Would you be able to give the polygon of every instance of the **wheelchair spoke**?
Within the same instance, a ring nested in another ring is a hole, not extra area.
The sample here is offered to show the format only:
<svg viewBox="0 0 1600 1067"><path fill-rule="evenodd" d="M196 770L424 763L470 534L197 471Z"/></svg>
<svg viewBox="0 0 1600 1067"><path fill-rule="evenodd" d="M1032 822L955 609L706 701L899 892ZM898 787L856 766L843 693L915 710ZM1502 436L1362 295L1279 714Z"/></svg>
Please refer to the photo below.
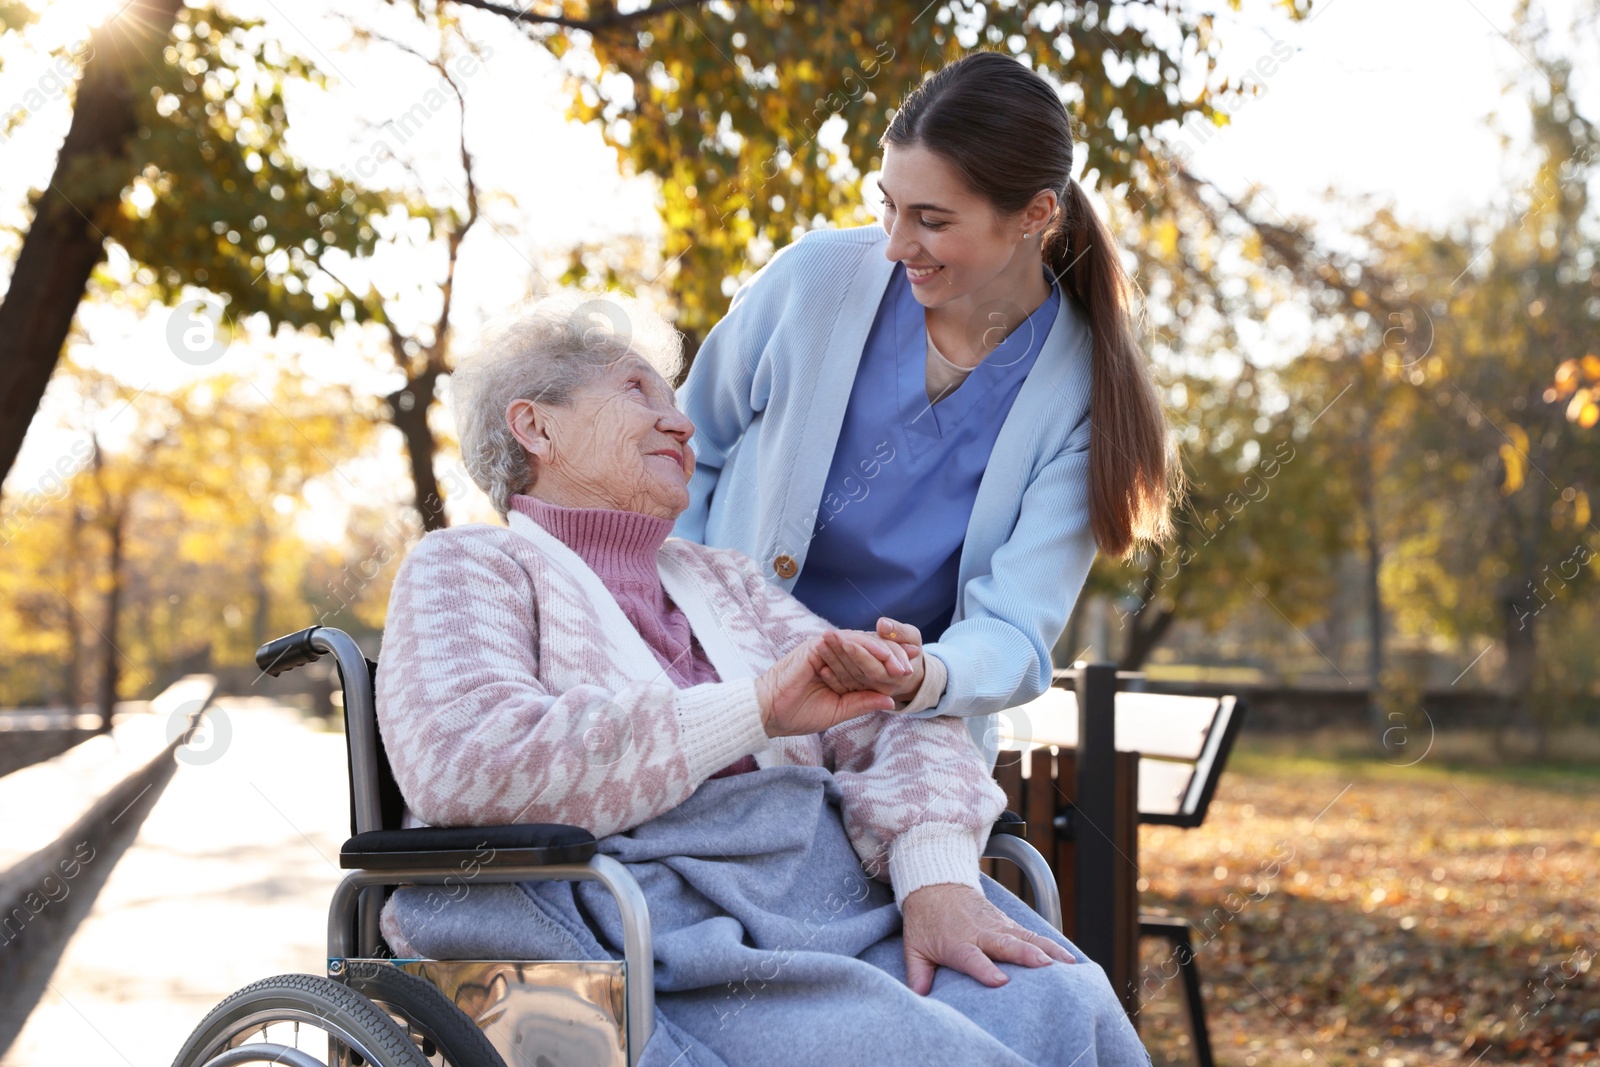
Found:
<svg viewBox="0 0 1600 1067"><path fill-rule="evenodd" d="M381 1064L385 1067L426 1067L427 1063L415 1042L379 1006L347 987L326 977L307 975L283 975L253 983L215 1007L196 1028L175 1061L175 1067L202 1067L220 1052L259 1042L282 1050L308 1051L300 1042L301 1022L326 1039L326 1054L321 1060L332 1067L344 1065ZM319 1042L308 1032L306 1044L314 1048Z"/></svg>

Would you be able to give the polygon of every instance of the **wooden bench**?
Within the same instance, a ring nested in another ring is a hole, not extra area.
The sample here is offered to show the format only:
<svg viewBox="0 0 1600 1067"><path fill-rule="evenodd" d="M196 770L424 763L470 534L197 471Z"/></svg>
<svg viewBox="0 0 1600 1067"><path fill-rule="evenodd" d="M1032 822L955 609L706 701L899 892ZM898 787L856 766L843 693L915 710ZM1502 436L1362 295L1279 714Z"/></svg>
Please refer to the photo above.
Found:
<svg viewBox="0 0 1600 1067"><path fill-rule="evenodd" d="M1131 1016L1139 1011L1138 946L1141 935L1170 939L1181 965L1197 1054L1202 1066L1212 1062L1187 921L1140 914L1138 898L1138 825L1146 822L1197 828L1203 821L1243 719L1244 706L1237 698L1146 692L1140 672L1119 672L1110 664L1090 664L1056 672L1055 685L1037 700L1002 713L996 779L1007 794L1008 806L1028 823L1030 842L1052 862L1060 888L1066 933L1088 955L1103 966ZM1014 892L1021 892L1020 878L1002 868L988 871ZM1078 892L1079 886L1094 886L1094 892Z"/></svg>
<svg viewBox="0 0 1600 1067"><path fill-rule="evenodd" d="M1140 822L1194 828L1202 824L1242 719L1242 707L1235 696L1201 697L1122 690L1115 695L1115 751L1138 754L1137 814ZM1077 696L1073 689L1057 685L1036 700L1003 714L1002 748L1018 751L1044 746L1073 751L1078 748L1079 716Z"/></svg>

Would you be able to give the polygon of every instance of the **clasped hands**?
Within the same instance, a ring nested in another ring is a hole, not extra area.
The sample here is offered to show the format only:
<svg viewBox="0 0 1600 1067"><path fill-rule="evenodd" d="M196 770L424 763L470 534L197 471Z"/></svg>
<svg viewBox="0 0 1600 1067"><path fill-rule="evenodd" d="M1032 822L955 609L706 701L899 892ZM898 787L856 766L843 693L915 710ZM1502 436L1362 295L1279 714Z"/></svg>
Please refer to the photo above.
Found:
<svg viewBox="0 0 1600 1067"><path fill-rule="evenodd" d="M769 737L821 733L833 725L876 711L890 711L917 692L925 677L920 630L913 626L884 617L877 620L877 633L852 630L830 630L797 646L755 680L763 724Z"/></svg>
<svg viewBox="0 0 1600 1067"><path fill-rule="evenodd" d="M820 733L837 724L876 711L888 711L920 690L925 674L920 631L916 627L884 617L877 620L877 633L832 630L799 645L755 680L763 722L769 737ZM978 891L964 884L933 884L912 891L902 902L904 954L909 988L921 995L930 992L937 966L947 966L992 987L1007 983L999 961L1033 967L1076 962L1064 947L1015 923Z"/></svg>

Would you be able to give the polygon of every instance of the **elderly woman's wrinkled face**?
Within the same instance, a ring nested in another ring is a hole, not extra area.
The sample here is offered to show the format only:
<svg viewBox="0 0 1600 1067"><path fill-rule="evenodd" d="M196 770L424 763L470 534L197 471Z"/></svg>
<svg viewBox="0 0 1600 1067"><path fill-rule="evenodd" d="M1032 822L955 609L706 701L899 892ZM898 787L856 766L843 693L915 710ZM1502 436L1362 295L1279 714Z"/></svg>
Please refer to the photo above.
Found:
<svg viewBox="0 0 1600 1067"><path fill-rule="evenodd" d="M558 506L622 510L675 519L688 505L687 483L695 467L694 453L687 443L695 431L692 422L676 408L672 387L643 358L631 355L597 371L592 381L574 392L569 405L539 405L527 400L515 400L507 410L508 425L532 458L536 478L530 494Z"/></svg>

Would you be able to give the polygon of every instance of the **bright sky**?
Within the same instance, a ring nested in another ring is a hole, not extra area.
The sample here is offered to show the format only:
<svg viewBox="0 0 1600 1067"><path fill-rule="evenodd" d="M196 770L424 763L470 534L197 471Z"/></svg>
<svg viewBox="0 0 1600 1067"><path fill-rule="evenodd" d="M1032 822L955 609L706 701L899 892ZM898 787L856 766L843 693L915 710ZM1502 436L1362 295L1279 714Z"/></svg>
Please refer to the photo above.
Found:
<svg viewBox="0 0 1600 1067"><path fill-rule="evenodd" d="M1393 203L1404 218L1438 227L1485 203L1506 205L1511 186L1528 178L1535 164L1526 151L1526 88L1540 80L1521 48L1511 42L1513 0L1321 0L1307 21L1287 24L1247 10L1222 29L1226 60L1247 68L1272 51L1275 36L1294 48L1293 58L1279 64L1262 95L1239 106L1234 123L1195 150L1193 169L1222 184L1242 188L1258 184L1284 212L1328 218L1321 194L1330 187L1349 199L1366 193ZM1600 44L1592 31L1583 39L1564 38L1587 62L1587 71L1600 70ZM1573 4L1568 0L1538 2L1558 30L1569 26ZM1579 86L1587 115L1596 115L1596 83L1591 77ZM1502 132L1520 143L1502 147ZM1513 82L1519 89L1513 96L1503 92Z"/></svg>
<svg viewBox="0 0 1600 1067"><path fill-rule="evenodd" d="M1503 93L1512 82L1525 89L1535 76L1511 41L1513 0L1320 0L1310 21L1291 24L1262 0L1245 0L1244 11L1216 14L1228 70L1240 71L1277 54L1262 95L1238 105L1233 124L1201 140L1186 131L1173 136L1193 149L1190 168L1235 193L1257 186L1277 210L1337 224L1352 219L1350 204L1359 196L1392 203L1403 217L1437 227L1486 204L1506 204L1511 187L1533 171L1524 144L1527 117L1521 96ZM497 17L467 11L469 32L494 51L466 82L469 144L477 156L491 225L479 225L465 247L457 286L467 302L459 319L466 337L484 317L503 313L558 273L565 251L576 243L634 239L654 248L660 233L650 180L618 176L616 157L594 130L567 123L560 71L549 54L513 37ZM349 25L314 0L243 0L230 8L259 17L290 47L310 57L337 80L333 103L291 99L295 151L321 166L349 167L376 154L379 141L421 160L422 172L439 175L438 190L460 189L454 107L441 109L401 145L386 123L421 101L437 75L387 46L349 49ZM174 358L164 341L169 313L99 308L80 315L91 342L74 346L74 356L140 385L161 388L221 370L242 371L297 350L320 374L385 392L396 387L382 347L350 340L331 352L325 342L241 337L216 364L196 368ZM11 47L0 58L0 101L8 112L31 88L44 87L50 100L0 143L0 260L12 261L26 195L46 181L71 115L42 58ZM58 395L51 395L12 475L10 492L28 489L74 438L53 426L64 417ZM120 6L108 0L57 0L33 33L40 39L72 40L95 15ZM405 35L409 22L389 6L370 0L338 5L362 24ZM407 498L397 438L393 471L371 472L377 497ZM413 258L374 276L397 287L431 267ZM1570 24L1570 5L1589 0L1541 0L1559 32ZM1558 34L1597 71L1593 29L1576 39ZM1580 87L1587 115L1600 115L1593 81ZM381 164L376 180L401 180L395 164Z"/></svg>

